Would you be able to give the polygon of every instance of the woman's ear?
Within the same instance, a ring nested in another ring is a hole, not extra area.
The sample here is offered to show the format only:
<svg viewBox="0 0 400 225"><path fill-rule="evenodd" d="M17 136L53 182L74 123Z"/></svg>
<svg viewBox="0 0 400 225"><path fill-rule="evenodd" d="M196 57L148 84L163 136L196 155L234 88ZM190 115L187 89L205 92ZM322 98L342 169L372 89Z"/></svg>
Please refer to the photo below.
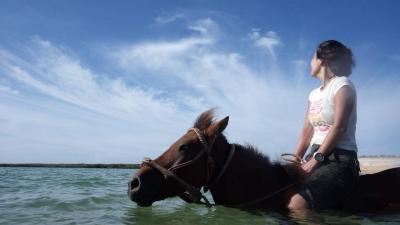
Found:
<svg viewBox="0 0 400 225"><path fill-rule="evenodd" d="M327 65L327 61L325 60L317 59L318 64L322 66L326 66Z"/></svg>

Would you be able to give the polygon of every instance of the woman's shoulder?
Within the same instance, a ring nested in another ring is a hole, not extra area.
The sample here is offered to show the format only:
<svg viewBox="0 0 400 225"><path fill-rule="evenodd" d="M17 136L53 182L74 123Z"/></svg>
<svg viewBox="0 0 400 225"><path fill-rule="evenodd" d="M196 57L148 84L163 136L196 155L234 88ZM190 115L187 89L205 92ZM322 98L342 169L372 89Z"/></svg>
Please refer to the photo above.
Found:
<svg viewBox="0 0 400 225"><path fill-rule="evenodd" d="M314 89L310 92L309 96L308 100L309 98L309 102L310 100L311 102L316 100L322 98L322 97L321 93L322 95L320 88L322 87L318 87Z"/></svg>
<svg viewBox="0 0 400 225"><path fill-rule="evenodd" d="M333 94L336 94L338 90L344 86L348 86L354 90L355 92L355 87L353 83L348 77L344 76L339 76L341 77L336 77L333 82L332 87L333 90Z"/></svg>
<svg viewBox="0 0 400 225"><path fill-rule="evenodd" d="M334 84L339 85L350 85L354 86L353 82L348 77L344 76L338 76L340 77L336 77L334 80Z"/></svg>

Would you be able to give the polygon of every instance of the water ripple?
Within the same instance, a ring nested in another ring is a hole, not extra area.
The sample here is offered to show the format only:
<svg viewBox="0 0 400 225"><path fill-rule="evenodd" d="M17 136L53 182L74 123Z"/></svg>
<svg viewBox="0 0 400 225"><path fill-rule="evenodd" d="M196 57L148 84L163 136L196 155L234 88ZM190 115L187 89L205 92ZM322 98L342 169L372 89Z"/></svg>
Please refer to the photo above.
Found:
<svg viewBox="0 0 400 225"><path fill-rule="evenodd" d="M251 212L219 206L208 209L203 206L194 204L188 204L177 198L169 199L154 203L152 207L138 207L126 197L127 180L135 170L109 169L73 169L51 168L0 168L0 224L144 224L148 225L157 224L207 224L227 224L231 225L242 224L290 224L294 222L302 224L312 223L325 224L398 224L400 220L400 214L377 216L355 215L317 214L310 218L293 220L289 217L272 212Z"/></svg>

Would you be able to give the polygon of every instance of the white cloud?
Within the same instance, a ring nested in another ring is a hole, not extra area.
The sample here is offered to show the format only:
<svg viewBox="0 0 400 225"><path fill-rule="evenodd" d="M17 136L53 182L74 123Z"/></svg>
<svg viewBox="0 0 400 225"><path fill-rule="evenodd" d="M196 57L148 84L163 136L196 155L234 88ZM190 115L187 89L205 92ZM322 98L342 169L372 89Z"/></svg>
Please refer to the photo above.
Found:
<svg viewBox="0 0 400 225"><path fill-rule="evenodd" d="M168 98L159 98L158 91L146 90L138 86L128 86L121 78L111 79L99 74L84 66L69 51L62 47L57 47L47 41L36 39L30 48L36 53L34 57L21 57L4 50L2 56L1 71L10 78L46 96L57 99L67 112L73 111L80 119L72 122L64 122L63 114L58 115L50 112L60 107L53 102L39 98L34 100L43 114L30 112L29 123L30 131L20 132L27 123L19 123L23 113L17 113L19 105L15 105L12 109L4 103L4 119L9 113L18 116L7 119L18 129L3 131L19 136L29 137L33 130L47 128L54 135L52 139L62 144L70 143L71 138L78 141L74 144L66 145L77 149L81 148L100 156L106 152L103 146L110 146L114 139L120 146L121 152L128 155L136 155L135 162L139 160L138 155L143 156L160 152L186 129L190 127L197 114L209 108L217 106L221 116L230 115L232 119L228 133L233 141L254 143L264 149L270 149L274 146L283 144L289 146L286 139L273 138L270 142L265 142L265 136L271 136L275 133L285 130L297 123L295 119L290 121L285 118L283 113L276 110L291 111L296 104L298 93L294 93L287 84L285 89L280 88L285 81L279 78L279 74L261 74L253 70L243 63L241 54L233 52L220 52L213 50L215 40L206 32L200 32L201 34L167 42L148 42L130 45L125 49L118 48L112 57L126 70L153 76L153 80L162 83L172 79L176 81L170 89L164 91L168 92ZM88 118L81 110L88 110L94 113L94 124L80 123ZM35 136L36 143L54 147L55 143L49 143L44 136ZM115 130L100 132L108 126L103 124L104 119L106 124L115 123L119 124ZM78 138L77 134L87 137L91 132L100 138L98 142L91 138ZM40 122L49 114L49 124ZM127 153L130 148L138 149L136 153ZM64 131L70 135L55 138ZM74 127L78 128L76 134L71 131ZM149 153L140 149L153 149ZM61 131L57 131L54 127L62 127ZM73 106L78 106L80 110L76 110ZM122 130L127 133L121 135Z"/></svg>
<svg viewBox="0 0 400 225"><path fill-rule="evenodd" d="M206 19L202 19L197 21L193 24L189 26L189 29L195 31L199 32L202 36L214 37L218 36L218 35L220 31L219 27L212 19L208 18Z"/></svg>
<svg viewBox="0 0 400 225"><path fill-rule="evenodd" d="M47 95L57 98L66 102L104 114L127 120L137 117L148 110L151 112L162 112L164 116L173 116L175 107L173 103L167 99L162 99L154 100L157 93L153 91L147 91L143 90L138 87L127 87L120 79L110 79L95 73L81 65L77 60L72 58L59 48L55 47L48 42L39 40L34 40L35 48L38 48L35 60L24 62L29 65L20 64L16 61L10 60L18 56L12 55L4 60L2 64L4 73L13 78Z"/></svg>
<svg viewBox="0 0 400 225"><path fill-rule="evenodd" d="M126 47L116 50L116 52L112 54L112 57L118 59L118 64L125 68L128 68L134 71L138 68L133 66L141 67L152 67L159 68L167 65L171 67L181 68L186 62L176 61L175 59L181 56L182 53L190 51L200 51L201 49L196 47L206 46L214 43L214 40L207 37L193 37L191 38L185 38L177 41L171 42L144 43L137 45L130 46Z"/></svg>
<svg viewBox="0 0 400 225"><path fill-rule="evenodd" d="M249 39L253 41L253 45L262 50L266 50L269 55L274 59L276 60L276 54L275 49L279 46L283 45L283 44L275 31L269 31L263 36L261 35L259 29L253 29L251 33L249 33Z"/></svg>
<svg viewBox="0 0 400 225"><path fill-rule="evenodd" d="M131 156L135 163L144 155L155 156L154 151L166 147L165 141L176 137L177 131L182 132L191 121L195 114L178 114L176 103L170 99L157 96L158 92L137 87L128 86L120 78L112 79L96 73L81 65L78 60L74 58L61 48L57 47L46 41L35 39L29 48L36 54L29 57L29 51L23 53L22 57L4 50L0 51L0 72L14 82L18 82L22 92L18 98L12 98L5 96L0 103L0 119L7 121L7 125L0 128L0 141L5 147L1 151L8 156L1 160L22 161L21 155L32 154L28 151L38 152L37 157L31 157L30 160L40 161L41 152L47 152L48 157L41 160L52 159L61 162L73 158L71 155L75 155L76 159L93 162L93 156L103 162L111 161L116 162L124 162L126 156ZM121 156L115 155L111 157L105 158L106 152L121 149ZM64 119L71 114L75 115L73 119ZM60 155L70 155L64 159ZM58 149L57 145L62 146L63 150ZM63 152L58 152L66 149L70 150ZM80 154L86 155L80 159ZM64 108L61 113L60 107ZM27 87L29 92L25 93Z"/></svg>
<svg viewBox="0 0 400 225"><path fill-rule="evenodd" d="M180 19L185 18L185 15L182 13L176 13L178 14L165 15L156 17L155 20L157 24L162 25L168 24Z"/></svg>
<svg viewBox="0 0 400 225"><path fill-rule="evenodd" d="M18 95L19 93L19 91L17 90L15 90L7 86L3 85L0 84L0 93L2 92L8 94Z"/></svg>
<svg viewBox="0 0 400 225"><path fill-rule="evenodd" d="M173 48L177 51L171 51L155 42L149 42L145 44L134 44L127 49L135 49L142 54L118 54L118 61L126 61L126 70L152 74L156 80L173 79L177 85L172 87L168 92L177 92L174 98L178 105L184 105L194 111L199 111L212 106L218 106L221 112L231 115L231 121L228 131L229 136L233 141L253 143L262 150L275 156L283 151L293 151L302 125L309 91L315 86L319 85L318 81L310 82L311 78L309 74L309 59L293 59L285 70L272 70L268 73L255 70L244 63L242 55L234 52L214 50L214 46L221 43L216 41L203 45L201 41L182 48ZM358 133L360 149L360 154L371 154L380 146L385 146L385 151L389 152L394 143L386 141L386 131L381 133L373 141L367 131L374 129L377 121L391 130L400 125L398 120L394 121L387 118L381 118L378 113L373 113L370 109L380 105L391 105L392 114L400 113L400 106L394 103L392 98L383 101L385 80L381 79L376 83L360 88L359 99L359 128ZM254 31L249 36L260 48L267 49L272 56L276 55L276 47L282 44L275 32L270 32L262 37L258 31ZM176 90L185 87L189 87L193 93L184 92L185 96L180 96ZM183 40L173 40L168 42L171 46L179 45ZM393 95L399 95L398 88L393 88ZM207 37L191 37L186 40ZM158 49L162 54L157 53L152 49ZM274 61L274 65L279 65L279 61ZM168 76L163 77L168 70ZM268 66L274 68L273 64Z"/></svg>
<svg viewBox="0 0 400 225"><path fill-rule="evenodd" d="M0 122L0 145L8 147L0 149L3 161L68 162L138 162L144 156L156 157L188 128L199 113L211 107L218 107L219 119L228 114L231 118L227 131L228 139L233 142L253 144L273 157L283 152L292 152L298 138L304 116L309 90L319 84L309 82L307 59L296 59L289 61L290 73L286 70L272 69L267 72L258 70L246 63L250 60L235 50L224 50L218 35L221 31L215 21L205 19L196 22L187 28L194 33L175 40L154 41L150 40L113 47L102 53L110 66L115 65L124 72L125 76L106 75L94 70L95 66L83 65L73 51L39 38L34 39L31 46L25 46L26 52L16 52L0 49L0 72L9 82L0 83ZM373 84L364 86L359 90L359 142L362 149L369 151L380 146L387 148L396 145L398 120L394 119L400 112L400 106L393 100L400 97L398 83L390 83L392 98L387 98L384 79ZM274 58L280 41L273 32L264 36L254 30L249 37L262 48L267 49ZM266 66L276 68L269 64L281 65L277 58L275 62L266 62ZM143 82L139 77L149 78ZM136 81L130 83L125 80Z"/></svg>
<svg viewBox="0 0 400 225"><path fill-rule="evenodd" d="M279 148L288 149L293 144L294 140L288 141L283 134L280 138L275 137L266 142L266 137L280 136L273 134L285 133L296 137L298 133L297 128L302 122L308 89L304 88L305 84L292 83L285 80L280 72L275 71L268 74L253 70L242 61L243 56L238 53L218 51L213 48L219 42L210 42L207 36L195 36L180 40L170 41L166 43L150 42L143 44L134 44L113 54L114 59L122 65L128 71L134 71L135 73L152 74L156 80L163 80L174 79L176 86L171 87L169 91L175 94L174 99L178 105L183 105L193 111L199 112L214 106L218 106L220 111L230 115L232 119L228 133L232 135L233 140L254 143L264 149L273 149L277 152L276 146L282 146ZM190 92L180 92L181 89L190 89Z"/></svg>

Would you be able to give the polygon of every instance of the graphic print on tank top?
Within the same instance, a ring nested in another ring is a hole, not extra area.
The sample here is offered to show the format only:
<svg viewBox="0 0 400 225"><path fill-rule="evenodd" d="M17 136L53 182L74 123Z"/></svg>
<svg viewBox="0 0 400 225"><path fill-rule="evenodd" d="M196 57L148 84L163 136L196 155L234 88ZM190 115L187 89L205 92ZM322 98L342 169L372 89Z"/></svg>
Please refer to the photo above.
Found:
<svg viewBox="0 0 400 225"><path fill-rule="evenodd" d="M328 122L326 118L324 116L322 112L323 110L323 99L321 99L319 100L311 103L309 111L309 119L311 123L314 128L314 132L317 133L323 132L327 132L330 130L331 126Z"/></svg>

